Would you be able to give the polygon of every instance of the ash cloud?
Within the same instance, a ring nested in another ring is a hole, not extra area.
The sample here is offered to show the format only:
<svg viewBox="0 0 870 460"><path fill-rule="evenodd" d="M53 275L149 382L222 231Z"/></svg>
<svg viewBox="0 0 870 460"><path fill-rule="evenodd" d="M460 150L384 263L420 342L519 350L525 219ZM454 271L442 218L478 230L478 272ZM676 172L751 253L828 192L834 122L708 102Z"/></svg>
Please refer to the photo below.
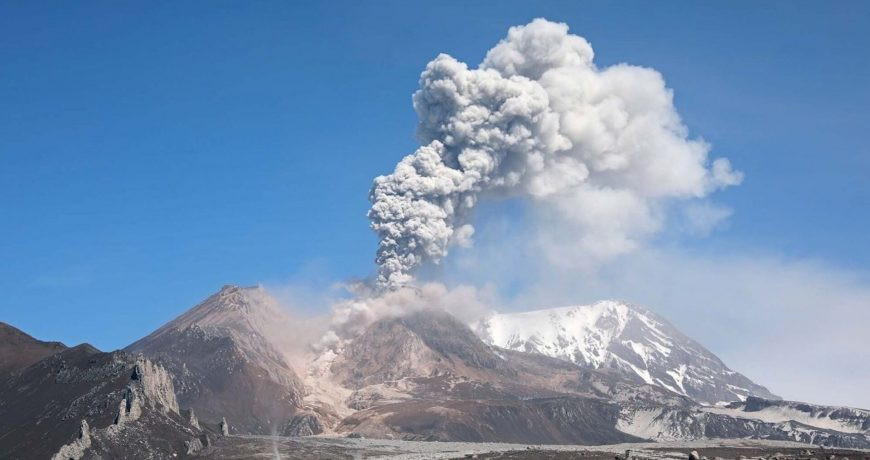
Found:
<svg viewBox="0 0 870 460"><path fill-rule="evenodd" d="M742 174L732 169L727 158L708 159L709 144L690 137L674 106L672 94L660 73L652 69L624 64L603 68L595 66L593 48L584 38L569 34L567 25L538 18L527 25L510 28L507 37L488 52L483 62L475 69L443 53L428 64L420 79L420 88L412 98L419 120L417 135L422 146L401 160L391 174L376 178L371 189L369 219L379 237L377 286L381 290L394 290L412 282L415 270L426 263L440 263L453 245L468 246L473 242L473 212L482 200L519 197L534 206L559 231L541 238L569 238L582 255L596 261L633 250L643 238L660 230L665 222L663 208L671 202L703 199L716 190L741 183Z"/></svg>
<svg viewBox="0 0 870 460"><path fill-rule="evenodd" d="M442 283L429 282L413 286L403 286L389 291L373 292L370 286L363 283L348 286L348 291L354 296L332 303L329 329L314 346L316 351L341 349L344 341L361 333L370 325L378 320L405 315L412 312L434 308L443 309L464 322L470 323L480 318L491 310L491 305L497 303L494 291L488 288L481 289L466 285L448 287Z"/></svg>

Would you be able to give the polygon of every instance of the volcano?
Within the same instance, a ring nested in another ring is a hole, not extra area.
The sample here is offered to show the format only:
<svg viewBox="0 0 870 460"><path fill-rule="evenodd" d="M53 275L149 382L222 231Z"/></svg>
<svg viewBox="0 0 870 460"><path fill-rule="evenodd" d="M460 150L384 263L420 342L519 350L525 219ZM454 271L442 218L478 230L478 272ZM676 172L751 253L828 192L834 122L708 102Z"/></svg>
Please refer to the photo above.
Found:
<svg viewBox="0 0 870 460"><path fill-rule="evenodd" d="M0 448L12 458L52 457L65 458L126 457L188 455L249 455L258 438L238 435L357 437L425 441L508 442L534 444L605 444L647 441L692 441L715 438L794 441L846 448L870 448L870 411L785 401L725 365L714 354L647 309L616 302L522 313L492 314L469 326L436 306L376 320L332 349L320 349L305 341L288 342L285 336L313 326L282 311L262 287L226 286L201 303L121 351L105 353L85 344L70 348L58 343L39 341L12 327L3 326L0 347L4 365L0 391ZM313 447L312 459L325 453Z"/></svg>

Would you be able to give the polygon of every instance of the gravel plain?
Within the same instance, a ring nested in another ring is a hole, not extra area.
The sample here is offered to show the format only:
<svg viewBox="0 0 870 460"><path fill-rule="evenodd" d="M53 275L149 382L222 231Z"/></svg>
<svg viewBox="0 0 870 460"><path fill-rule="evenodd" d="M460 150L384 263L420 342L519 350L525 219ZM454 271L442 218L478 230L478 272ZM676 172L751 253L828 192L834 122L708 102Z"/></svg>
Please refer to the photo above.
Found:
<svg viewBox="0 0 870 460"><path fill-rule="evenodd" d="M200 458L229 459L260 459L305 460L309 459L342 460L368 459L375 460L405 460L464 459L468 458L525 460L542 459L565 460L572 459L595 460L614 460L617 456L624 458L627 450L630 457L640 460L687 460L689 452L696 450L702 457L732 459L743 457L748 459L805 460L870 460L870 451L838 449L825 449L815 446L791 442L748 440L708 440L685 442L639 443L590 446L568 445L539 445L495 443L406 441L398 440L332 437L322 436L292 438L272 436L229 436L215 439L211 446L199 454Z"/></svg>

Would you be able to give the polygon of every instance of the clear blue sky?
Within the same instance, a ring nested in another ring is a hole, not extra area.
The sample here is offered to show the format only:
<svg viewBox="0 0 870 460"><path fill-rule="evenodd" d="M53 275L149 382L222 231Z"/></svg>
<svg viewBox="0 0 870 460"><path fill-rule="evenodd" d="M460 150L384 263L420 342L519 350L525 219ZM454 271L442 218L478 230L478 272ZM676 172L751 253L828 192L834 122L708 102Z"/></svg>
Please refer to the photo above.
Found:
<svg viewBox="0 0 870 460"><path fill-rule="evenodd" d="M367 193L373 177L390 171L397 160L414 149L415 116L409 98L426 63L442 51L474 65L513 26L540 16L564 22L594 45L598 65L626 62L658 68L675 91L677 107L692 132L712 143L714 156L726 156L747 175L744 183L715 197L735 210L728 229L708 239L684 243L717 251L756 246L861 271L870 270L870 150L867 139L870 116L870 2L427 2L398 2L89 2L83 3L3 2L0 13L0 318L41 338L74 343L88 341L106 350L128 344L226 284L276 283L300 277L321 282L371 274L376 241L366 225Z"/></svg>

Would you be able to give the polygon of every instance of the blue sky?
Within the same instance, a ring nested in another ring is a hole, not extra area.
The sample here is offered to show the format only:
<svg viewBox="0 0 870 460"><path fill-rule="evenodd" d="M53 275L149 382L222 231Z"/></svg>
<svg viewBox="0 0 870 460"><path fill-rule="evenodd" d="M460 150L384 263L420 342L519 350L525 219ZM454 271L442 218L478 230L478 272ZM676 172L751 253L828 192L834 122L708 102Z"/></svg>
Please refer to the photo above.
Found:
<svg viewBox="0 0 870 460"><path fill-rule="evenodd" d="M664 235L666 245L714 256L761 252L790 260L810 260L862 278L870 268L870 149L866 140L870 109L870 5L865 2L600 2L440 2L431 5L408 2L148 2L90 2L85 5L9 2L0 7L0 108L0 318L38 337L74 344L85 340L105 349L125 346L226 284L302 282L316 286L372 273L376 242L365 216L372 177L389 172L397 160L414 150L416 118L409 98L426 63L442 51L475 65L510 27L541 17L564 22L594 45L599 66L623 62L657 68L674 91L677 108L692 133L713 144L713 156L727 156L746 176L744 183L716 195L716 201L735 210L726 228L705 239ZM678 316L677 325L693 324Z"/></svg>

